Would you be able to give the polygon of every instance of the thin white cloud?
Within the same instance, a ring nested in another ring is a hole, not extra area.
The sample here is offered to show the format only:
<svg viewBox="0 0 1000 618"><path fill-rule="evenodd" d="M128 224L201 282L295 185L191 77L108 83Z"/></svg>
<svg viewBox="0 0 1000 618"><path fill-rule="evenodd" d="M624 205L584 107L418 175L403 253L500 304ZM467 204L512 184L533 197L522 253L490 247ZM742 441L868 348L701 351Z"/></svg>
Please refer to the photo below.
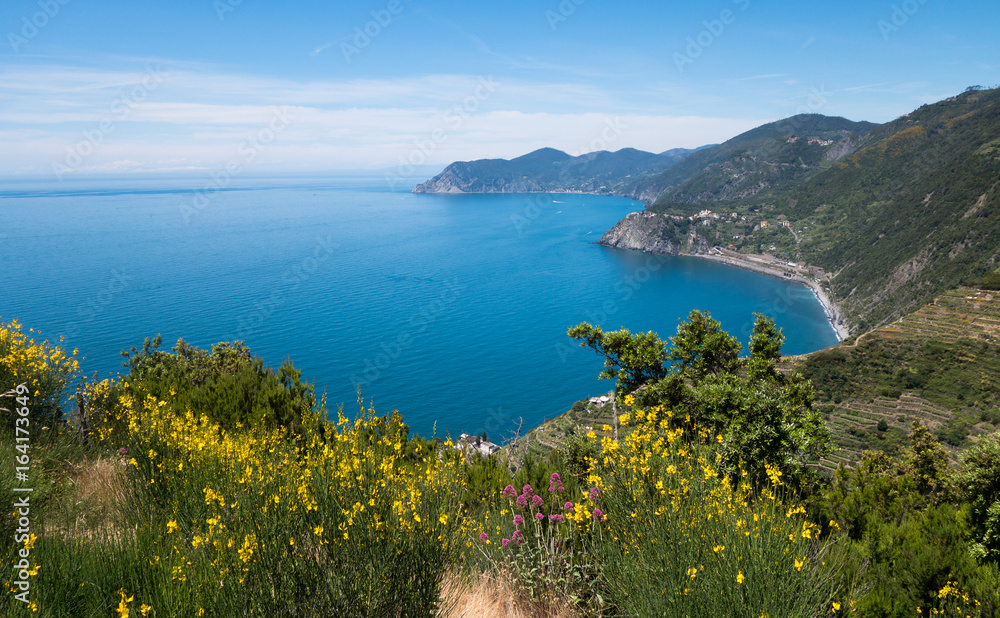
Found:
<svg viewBox="0 0 1000 618"><path fill-rule="evenodd" d="M54 166L67 166L75 173L215 170L242 156L240 147L263 140L258 156L243 162L261 173L392 167L408 163L442 166L454 160L517 156L545 145L575 153L632 147L656 152L723 141L762 122L758 119L734 119L652 111L653 105L631 101L632 93L608 93L588 84L542 83L474 75L430 75L403 79L295 80L237 74L180 65L162 67L163 77L150 86L148 71L137 62L138 69L116 70L56 65L12 65L0 69L4 92L0 99L0 174L51 174ZM270 131L276 114L289 117L278 132Z"/></svg>

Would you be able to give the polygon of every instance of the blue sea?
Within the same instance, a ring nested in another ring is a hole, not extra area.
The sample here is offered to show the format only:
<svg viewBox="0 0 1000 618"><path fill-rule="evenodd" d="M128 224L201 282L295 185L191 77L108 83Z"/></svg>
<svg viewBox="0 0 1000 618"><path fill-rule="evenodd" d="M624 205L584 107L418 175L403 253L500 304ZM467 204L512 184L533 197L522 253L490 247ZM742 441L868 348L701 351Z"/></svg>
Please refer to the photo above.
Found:
<svg viewBox="0 0 1000 618"><path fill-rule="evenodd" d="M786 336L785 354L805 353L833 345L837 339L814 295L804 286L695 258L656 256L593 244L621 218L643 206L628 199L574 194L494 195L425 195L389 190L378 178L316 181L245 181L244 186L214 191L203 181L80 181L39 188L7 184L0 188L0 321L14 319L81 352L84 372L104 377L122 372L120 352L160 333L167 348L181 338L200 347L238 338L275 367L287 357L326 395L332 411L342 402L348 415L356 411L357 387L381 414L398 408L413 431L426 436L488 431L491 438L501 439L523 422L523 431L567 410L575 400L608 392L614 384L597 378L603 360L566 336L567 328L586 320L608 329L652 330L667 338L692 308L707 310L746 345L755 310L774 317Z"/></svg>

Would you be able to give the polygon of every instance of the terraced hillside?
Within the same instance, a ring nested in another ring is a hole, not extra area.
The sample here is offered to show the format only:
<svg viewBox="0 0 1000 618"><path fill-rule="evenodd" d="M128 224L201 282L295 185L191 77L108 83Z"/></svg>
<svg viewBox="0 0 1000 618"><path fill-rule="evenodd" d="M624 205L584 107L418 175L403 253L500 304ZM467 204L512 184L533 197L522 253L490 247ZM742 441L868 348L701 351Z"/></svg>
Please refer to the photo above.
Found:
<svg viewBox="0 0 1000 618"><path fill-rule="evenodd" d="M786 366L797 368L814 382L818 406L828 423L839 453L820 464L827 469L858 460L863 449L892 451L904 444L913 420L919 420L930 428L953 455L983 434L995 431L1000 423L1000 293L973 289L958 289L944 293L929 304L891 324L821 352L789 359Z"/></svg>
<svg viewBox="0 0 1000 618"><path fill-rule="evenodd" d="M1000 291L961 288L944 293L925 306L891 324L847 340L834 347L807 355L783 357L781 371L799 370L815 384L816 400L814 404L826 421L835 446L834 454L818 462L820 468L831 471L841 463L852 466L866 449L894 453L907 444L913 422L918 420L930 428L956 461L959 452L985 434L996 432L1000 426ZM600 436L611 432L603 427L613 425L611 404L601 407L581 401L564 414L548 420L504 448L516 466L527 452L543 460L576 437L592 429Z"/></svg>
<svg viewBox="0 0 1000 618"><path fill-rule="evenodd" d="M553 418L545 420L542 424L528 432L523 436L518 436L505 446L513 463L518 466L525 455L529 454L541 460L547 459L550 453L557 449L563 448L573 436L582 436L592 430L598 435L611 434L603 428L614 424L613 406L611 402L600 405L583 400L575 403L571 410Z"/></svg>

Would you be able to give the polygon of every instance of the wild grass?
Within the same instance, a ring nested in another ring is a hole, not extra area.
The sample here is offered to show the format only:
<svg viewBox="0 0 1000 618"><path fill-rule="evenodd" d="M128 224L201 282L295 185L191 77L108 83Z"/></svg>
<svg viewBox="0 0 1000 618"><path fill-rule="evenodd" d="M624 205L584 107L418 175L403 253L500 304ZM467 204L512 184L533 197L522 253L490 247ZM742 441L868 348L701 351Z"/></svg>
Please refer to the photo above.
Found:
<svg viewBox="0 0 1000 618"><path fill-rule="evenodd" d="M4 572L0 614L12 616L502 616L506 617L649 616L842 616L872 597L865 560L849 559L853 541L805 507L777 467L769 466L764 484L737 483L721 473L718 437L661 408L640 409L626 396L619 434L587 432L569 452L542 462L529 458L515 474L495 458L468 458L450 442L411 436L398 413L379 415L362 401L353 417L340 411L328 421L322 403L290 424L231 422L176 403L169 388L153 394L142 382L127 378L88 385L85 396L91 410L88 436L64 423L32 424L28 479L0 474L0 491L13 502L14 487L31 487L30 536L16 538L20 517L13 509L0 514L0 561L14 566L26 553L31 590L26 603L16 597L18 568ZM929 595L938 610L978 612L964 587L970 570ZM0 469L13 470L20 455L13 430L0 433ZM0 356L0 369L40 391L16 361L27 356ZM957 536L963 528L957 520L949 524ZM12 428L16 412L3 412ZM0 405L15 410L8 396Z"/></svg>

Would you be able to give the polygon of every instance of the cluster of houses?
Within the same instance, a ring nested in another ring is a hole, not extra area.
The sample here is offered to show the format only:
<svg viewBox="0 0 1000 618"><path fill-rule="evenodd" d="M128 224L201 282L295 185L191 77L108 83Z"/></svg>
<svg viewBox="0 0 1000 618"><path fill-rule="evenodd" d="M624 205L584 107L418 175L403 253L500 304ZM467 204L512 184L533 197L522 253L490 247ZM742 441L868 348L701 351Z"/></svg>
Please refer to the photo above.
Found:
<svg viewBox="0 0 1000 618"><path fill-rule="evenodd" d="M501 447L494 443L484 439L480 436L471 436L463 432L455 443L454 447L467 453L477 452L484 456L489 456L499 451Z"/></svg>
<svg viewBox="0 0 1000 618"><path fill-rule="evenodd" d="M759 225L759 229L766 229L770 227L782 227L791 228L791 222L787 221L780 221L773 224L767 220L762 220Z"/></svg>
<svg viewBox="0 0 1000 618"><path fill-rule="evenodd" d="M833 144L835 140L825 140L817 138L807 140L807 144L813 145L828 146ZM798 142L800 138L796 136L792 136L787 139L785 143L794 143Z"/></svg>
<svg viewBox="0 0 1000 618"><path fill-rule="evenodd" d="M600 407L611 401L611 397L605 395L595 397L590 397L588 401L590 404L594 404Z"/></svg>
<svg viewBox="0 0 1000 618"><path fill-rule="evenodd" d="M710 225L712 220L718 220L726 218L727 214L718 213L705 209L694 215L687 217L689 221L695 221L699 219L703 220L703 225ZM736 212L728 214L728 217L735 220L739 216ZM676 217L679 220L684 218L682 217Z"/></svg>

